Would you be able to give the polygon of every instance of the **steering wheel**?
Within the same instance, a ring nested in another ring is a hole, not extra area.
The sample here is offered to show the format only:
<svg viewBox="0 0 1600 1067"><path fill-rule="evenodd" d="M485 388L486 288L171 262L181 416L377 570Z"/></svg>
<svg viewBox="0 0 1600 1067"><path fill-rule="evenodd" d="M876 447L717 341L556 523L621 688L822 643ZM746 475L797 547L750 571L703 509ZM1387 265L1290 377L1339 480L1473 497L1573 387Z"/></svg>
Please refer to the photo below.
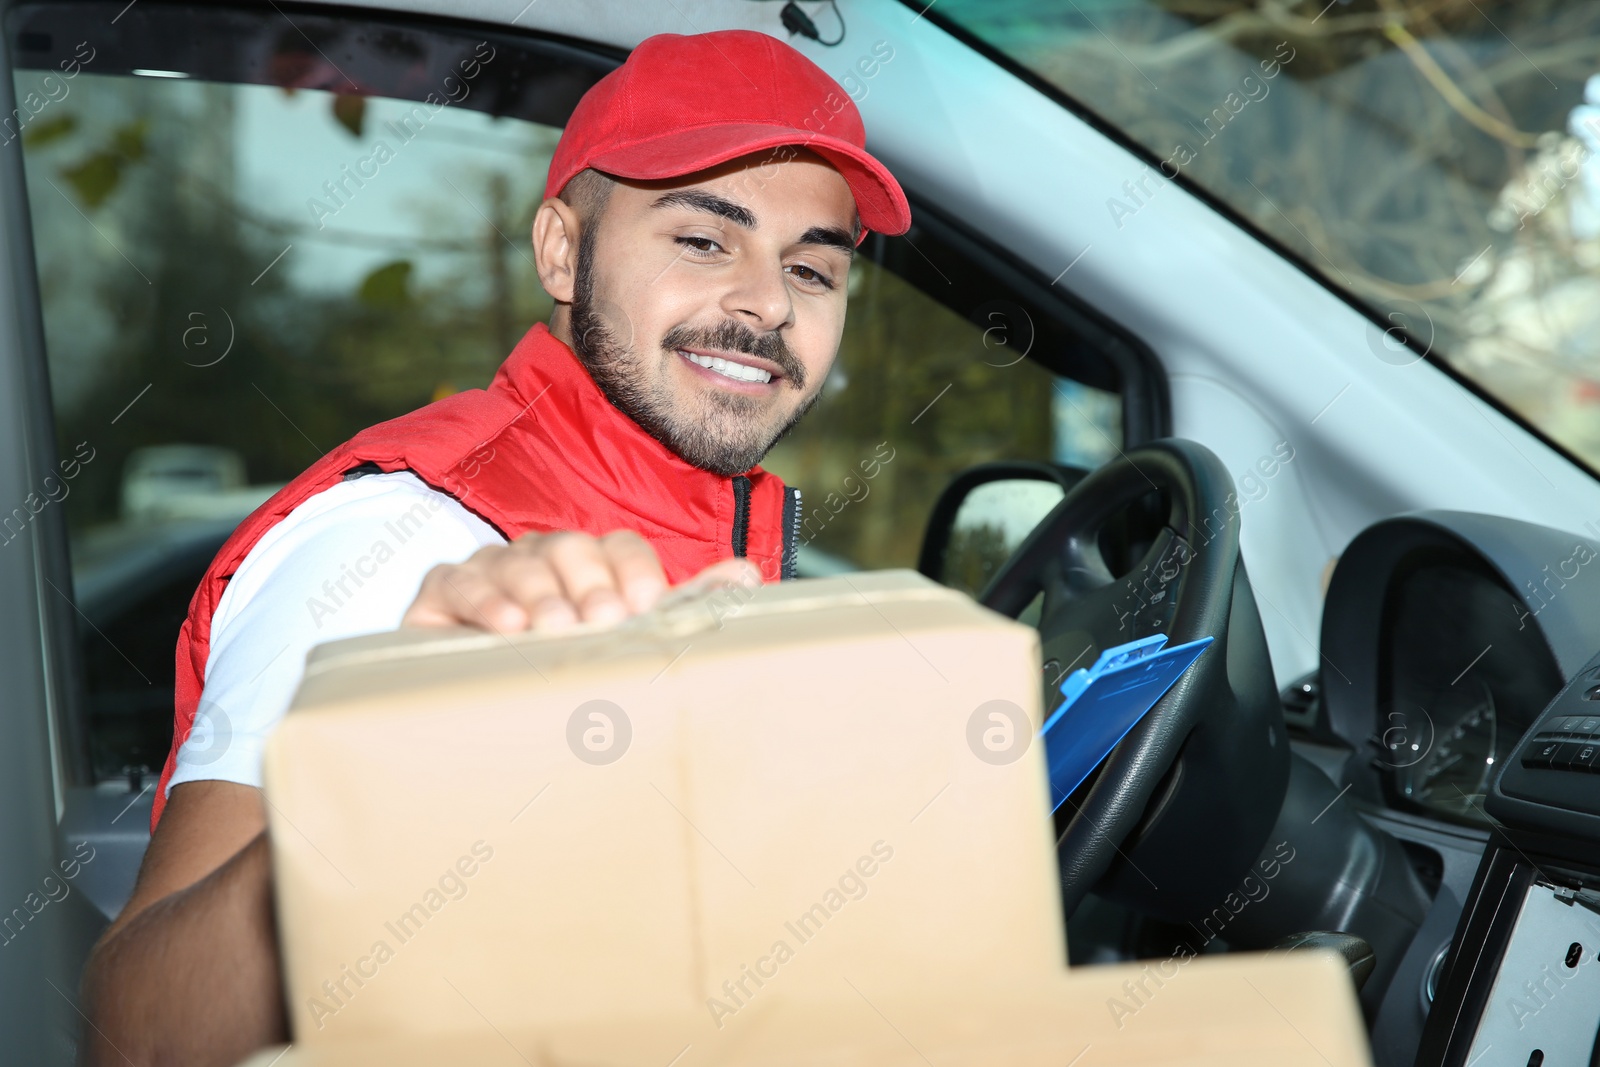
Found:
<svg viewBox="0 0 1600 1067"><path fill-rule="evenodd" d="M983 604L1015 619L1042 595L1038 626L1043 651L1046 717L1063 701L1058 685L1072 669L1091 666L1102 650L1160 632L1174 645L1208 636L1216 640L1059 809L1056 823L1065 912L1069 917L1091 889L1142 911L1182 923L1205 914L1233 890L1262 851L1288 788L1289 747L1263 631L1239 550L1239 506L1231 476L1216 455L1193 441L1166 438L1135 449L1090 474L1071 489L1003 564L980 595ZM1103 548L1126 536L1128 515L1158 498L1161 524L1137 563L1114 574Z"/></svg>

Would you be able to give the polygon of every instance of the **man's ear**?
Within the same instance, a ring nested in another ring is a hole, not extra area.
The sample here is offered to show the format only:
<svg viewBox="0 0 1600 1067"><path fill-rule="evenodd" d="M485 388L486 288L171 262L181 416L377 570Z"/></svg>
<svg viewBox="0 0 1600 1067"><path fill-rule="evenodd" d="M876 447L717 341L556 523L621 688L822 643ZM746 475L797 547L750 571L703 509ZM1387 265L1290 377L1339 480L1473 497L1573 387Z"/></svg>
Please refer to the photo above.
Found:
<svg viewBox="0 0 1600 1067"><path fill-rule="evenodd" d="M575 210L564 201L552 197L544 200L537 209L532 228L532 240L537 274L546 292L558 303L570 303L574 293L581 222Z"/></svg>

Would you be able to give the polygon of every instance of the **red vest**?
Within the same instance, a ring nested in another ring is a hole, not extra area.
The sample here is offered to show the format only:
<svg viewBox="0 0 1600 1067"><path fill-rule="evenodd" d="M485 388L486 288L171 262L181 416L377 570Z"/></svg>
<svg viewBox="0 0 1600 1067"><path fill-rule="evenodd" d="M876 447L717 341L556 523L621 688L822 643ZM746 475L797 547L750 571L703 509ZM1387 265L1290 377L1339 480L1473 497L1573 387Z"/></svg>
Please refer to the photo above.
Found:
<svg viewBox="0 0 1600 1067"><path fill-rule="evenodd" d="M263 535L303 501L343 480L353 469L414 472L424 483L452 496L510 540L528 531L575 531L601 535L621 528L637 531L655 548L670 582L679 583L719 560L737 555L751 558L769 581L792 576L799 494L759 467L730 479L691 466L613 407L569 348L538 323L519 342L486 390L465 391L364 431L327 454L247 517L222 546L194 595L176 647L175 736L153 800L152 831L159 820L179 748L188 737L203 690L212 619L230 577Z"/></svg>

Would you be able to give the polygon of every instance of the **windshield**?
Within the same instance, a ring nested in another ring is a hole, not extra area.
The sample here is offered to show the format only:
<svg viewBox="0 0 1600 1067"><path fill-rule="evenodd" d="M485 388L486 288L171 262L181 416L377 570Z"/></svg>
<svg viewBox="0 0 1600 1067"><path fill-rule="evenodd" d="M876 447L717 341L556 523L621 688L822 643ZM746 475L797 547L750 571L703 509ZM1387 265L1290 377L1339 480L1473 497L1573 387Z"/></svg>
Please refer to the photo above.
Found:
<svg viewBox="0 0 1600 1067"><path fill-rule="evenodd" d="M1600 107L1600 4L1575 0L1118 0L945 0L929 13L1009 57L1117 127L1159 159L1162 171L1194 182L1295 253L1327 282L1370 308L1392 333L1379 357L1406 363L1418 358L1398 340L1400 330L1592 467L1600 469ZM1140 193L1108 188L1102 210L1129 226L1143 196L1160 196L1159 183Z"/></svg>

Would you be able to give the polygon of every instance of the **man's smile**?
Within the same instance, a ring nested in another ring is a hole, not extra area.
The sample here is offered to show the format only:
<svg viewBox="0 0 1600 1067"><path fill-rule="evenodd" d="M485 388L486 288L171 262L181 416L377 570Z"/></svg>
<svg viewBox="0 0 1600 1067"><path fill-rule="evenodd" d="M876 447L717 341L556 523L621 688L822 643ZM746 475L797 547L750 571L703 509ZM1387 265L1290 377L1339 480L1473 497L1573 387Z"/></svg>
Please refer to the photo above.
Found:
<svg viewBox="0 0 1600 1067"><path fill-rule="evenodd" d="M770 361L743 353L711 349L680 349L674 351L695 369L695 373L714 379L719 386L736 388L741 392L764 394L769 392L773 383L784 381L781 369Z"/></svg>

